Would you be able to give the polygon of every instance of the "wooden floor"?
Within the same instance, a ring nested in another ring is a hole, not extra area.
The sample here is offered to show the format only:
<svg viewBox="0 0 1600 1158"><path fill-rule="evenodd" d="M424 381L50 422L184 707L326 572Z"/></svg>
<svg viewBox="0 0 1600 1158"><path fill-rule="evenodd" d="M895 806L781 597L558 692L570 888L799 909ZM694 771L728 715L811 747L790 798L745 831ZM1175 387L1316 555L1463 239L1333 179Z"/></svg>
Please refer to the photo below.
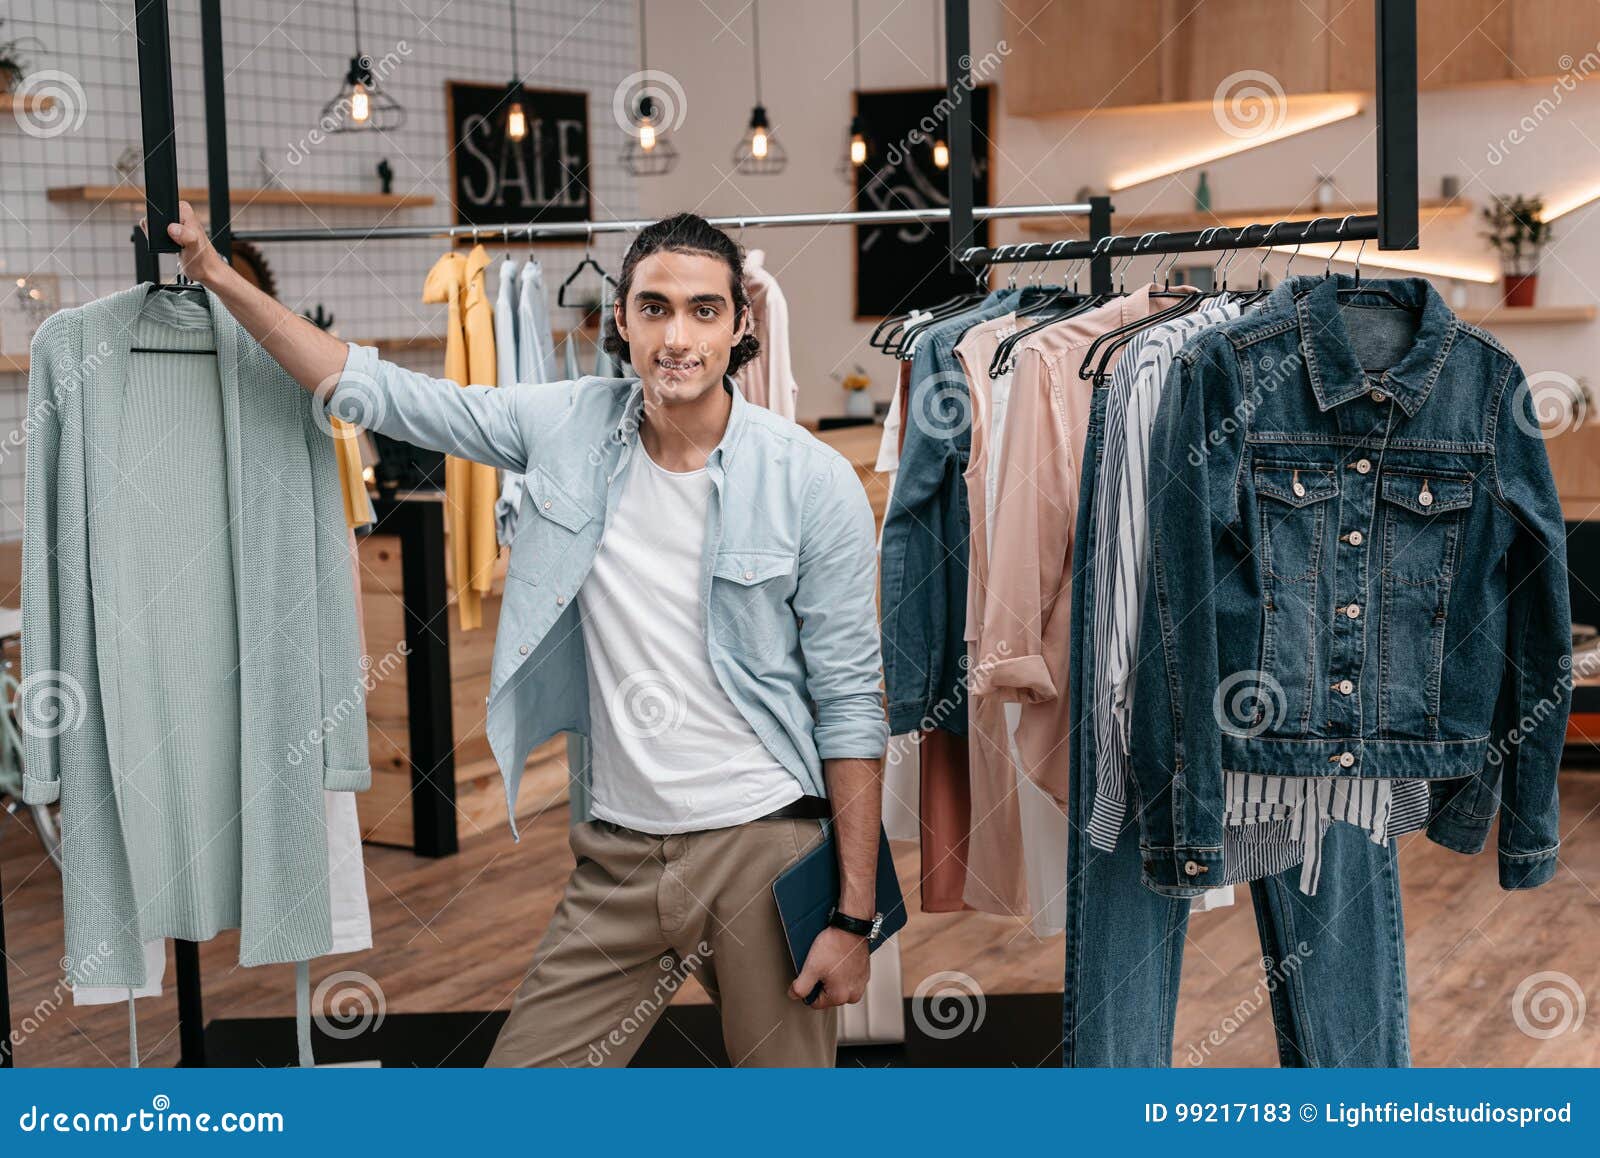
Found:
<svg viewBox="0 0 1600 1158"><path fill-rule="evenodd" d="M1414 837L1401 844L1414 1053L1416 1065L1600 1066L1600 774L1564 775L1562 863L1553 882L1529 893L1498 890L1493 851L1468 859ZM520 845L501 834L474 838L458 856L430 862L400 851L368 848L367 869L377 950L315 962L312 982L340 969L360 970L376 980L389 1013L485 1010L507 1006L569 869L564 810L525 825ZM61 882L22 821L0 815L0 850L14 1015L19 1024L37 1007L39 1024L17 1046L18 1065L126 1065L126 1007L76 1008L61 999L59 959L62 953ZM1276 1065L1270 1017L1261 988L1254 920L1247 900L1237 907L1195 917L1190 926L1176 1037L1175 1064L1191 1064L1191 1046L1205 1043L1203 1065ZM1060 991L1062 938L1037 939L1018 922L979 914L916 915L901 937L906 992L934 971L957 970L973 976L985 992ZM202 948L207 1017L293 1016L292 968L239 969L236 936L229 933ZM144 1065L167 1066L177 1061L176 1002L170 988L163 997L140 1002L140 1036ZM1532 977L1534 1030L1540 1016L1561 1015L1560 995L1588 1006L1581 1026L1545 1039L1527 1034L1513 1016L1513 996ZM915 879L916 853L908 844L897 851L907 889ZM697 986L685 986L679 1000L705 1000Z"/></svg>

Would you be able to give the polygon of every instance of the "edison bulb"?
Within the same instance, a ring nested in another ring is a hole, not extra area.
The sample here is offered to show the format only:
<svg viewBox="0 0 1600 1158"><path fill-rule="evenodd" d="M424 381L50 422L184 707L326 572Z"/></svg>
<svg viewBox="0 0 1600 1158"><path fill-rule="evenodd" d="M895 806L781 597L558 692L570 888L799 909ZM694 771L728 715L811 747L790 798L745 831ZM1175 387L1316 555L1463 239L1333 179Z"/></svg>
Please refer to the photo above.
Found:
<svg viewBox="0 0 1600 1158"><path fill-rule="evenodd" d="M639 132L639 144L641 151L650 152L655 148L657 141L656 131L650 119L645 118L640 121Z"/></svg>
<svg viewBox="0 0 1600 1158"><path fill-rule="evenodd" d="M362 124L366 123L370 117L370 101L368 91L362 83L358 82L352 87L351 98L351 118L355 123Z"/></svg>
<svg viewBox="0 0 1600 1158"><path fill-rule="evenodd" d="M754 158L763 159L768 155L768 136L764 130L757 129L751 139L751 154Z"/></svg>
<svg viewBox="0 0 1600 1158"><path fill-rule="evenodd" d="M865 163L867 156L867 144L863 136L858 133L851 137L849 153L851 164L859 167Z"/></svg>
<svg viewBox="0 0 1600 1158"><path fill-rule="evenodd" d="M521 141L527 136L527 123L525 113L520 102L514 102L510 107L507 120L507 135L511 140Z"/></svg>
<svg viewBox="0 0 1600 1158"><path fill-rule="evenodd" d="M949 166L950 158L948 145L944 141L940 140L933 145L933 162L938 169L945 169Z"/></svg>

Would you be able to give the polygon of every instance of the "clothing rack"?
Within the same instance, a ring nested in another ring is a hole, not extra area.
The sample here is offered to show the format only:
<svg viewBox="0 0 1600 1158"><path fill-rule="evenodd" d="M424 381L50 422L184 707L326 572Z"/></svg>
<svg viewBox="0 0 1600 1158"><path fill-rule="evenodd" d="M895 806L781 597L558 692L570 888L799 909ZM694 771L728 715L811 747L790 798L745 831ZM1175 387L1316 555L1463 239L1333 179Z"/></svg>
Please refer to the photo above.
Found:
<svg viewBox="0 0 1600 1158"><path fill-rule="evenodd" d="M405 239L543 241L635 232L650 223L646 220L418 226L389 225L233 231L227 167L226 100L220 0L200 0L211 243L228 259L233 238L258 243L315 242L374 242ZM1092 239L1106 236L1111 209L1108 197L1082 202L983 207L971 204L971 117L965 90L969 65L967 0L945 0L950 112L951 190L949 207L719 216L707 219L721 228L804 227L949 222L951 262L969 244L977 221L1025 217L1087 215ZM178 220L178 191L167 0L136 0L148 235L136 227L132 236L137 281L159 282L159 255L180 249L166 234L166 224ZM446 855L455 851L452 810L446 782L453 777L448 713L421 713L422 735L412 734L413 816L419 855ZM198 945L175 941L180 1031L180 1066L206 1064ZM419 573L417 583L405 585L408 639L414 625L424 630L444 608L444 586ZM408 660L408 685L426 695L434 672L447 669L448 655L435 648L416 650ZM1096 277L1109 286L1109 262L1096 261Z"/></svg>

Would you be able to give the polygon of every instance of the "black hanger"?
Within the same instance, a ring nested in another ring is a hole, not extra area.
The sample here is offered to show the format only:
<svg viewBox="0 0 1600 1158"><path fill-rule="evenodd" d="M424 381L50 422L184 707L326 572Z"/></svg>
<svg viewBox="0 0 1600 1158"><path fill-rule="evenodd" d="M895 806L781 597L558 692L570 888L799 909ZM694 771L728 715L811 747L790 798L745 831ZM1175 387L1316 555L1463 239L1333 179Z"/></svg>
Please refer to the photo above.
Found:
<svg viewBox="0 0 1600 1158"><path fill-rule="evenodd" d="M177 280L171 283L152 283L150 292L167 292L198 291L204 296L205 288L202 284L192 281L181 273L176 275ZM151 353L208 356L216 356L216 350L154 348L150 347L130 346L130 353Z"/></svg>
<svg viewBox="0 0 1600 1158"><path fill-rule="evenodd" d="M565 300L565 294L568 289L586 268L591 268L615 290L618 284L593 258L590 251L590 243L592 239L592 227L586 237L586 246L583 258L562 283L558 290L557 305L564 308L575 308L579 303L570 303Z"/></svg>
<svg viewBox="0 0 1600 1158"><path fill-rule="evenodd" d="M969 268L976 282L976 290L957 294L926 311L915 310L891 315L881 320L869 337L869 346L887 353L892 353L891 346L904 327L917 312L941 313L954 307L964 307L975 298L979 300L988 293L981 271ZM970 247L962 259L962 265L967 266L971 255L979 251L982 247Z"/></svg>
<svg viewBox="0 0 1600 1158"><path fill-rule="evenodd" d="M1094 339L1085 354L1079 369L1079 379L1092 379L1098 382L1105 382L1111 359L1142 331L1166 321L1194 311L1208 295L1201 292L1174 291L1170 285L1170 278L1165 278L1161 290L1152 290L1151 296L1176 297L1180 299L1177 304L1118 327ZM1159 260L1151 275L1152 286L1161 270ZM1088 368L1098 352L1100 357L1093 371ZM1176 251L1167 265L1168 272L1178 257ZM1212 228L1202 235L1203 240L1215 235ZM1145 236L1152 239L1165 234L1156 233ZM1139 244L1144 245L1146 238L1141 238Z"/></svg>
<svg viewBox="0 0 1600 1158"><path fill-rule="evenodd" d="M991 378L1001 377L1011 365L1013 352L1021 341L1049 326L1079 315L1109 300L1110 294L1079 294L1076 288L1077 270L1070 279L1063 278L1064 284L1055 296L1034 309L1031 316L1047 315L1041 320L1011 335L1000 342L990 363L989 372ZM1113 235L1099 240L1087 261L1092 262L1102 247L1108 248L1117 237ZM1064 307L1057 312L1049 313L1057 306Z"/></svg>
<svg viewBox="0 0 1600 1158"><path fill-rule="evenodd" d="M902 360L909 360L912 352L911 347L917 336L929 327L958 316L981 303L988 294L989 289L979 269L974 269L975 289L951 298L928 310L920 312L922 316L913 318L911 314L897 320L901 323L897 331L893 330L885 337L879 349ZM968 250L963 260L967 260L979 247Z"/></svg>

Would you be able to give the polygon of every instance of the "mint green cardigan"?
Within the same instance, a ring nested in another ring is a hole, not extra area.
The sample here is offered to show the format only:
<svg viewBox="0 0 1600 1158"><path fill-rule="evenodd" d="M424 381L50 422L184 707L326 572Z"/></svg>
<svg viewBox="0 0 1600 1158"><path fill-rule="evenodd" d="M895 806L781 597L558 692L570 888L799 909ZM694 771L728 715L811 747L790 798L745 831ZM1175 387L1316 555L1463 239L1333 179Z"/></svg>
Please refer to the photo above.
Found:
<svg viewBox="0 0 1600 1158"><path fill-rule="evenodd" d="M200 940L238 921L241 965L301 962L331 949L327 844L322 789L360 791L370 783L364 685L346 528L332 440L306 394L208 292L211 327L189 335L215 346L221 408L210 413L222 433L228 551L197 552L160 570L148 535L136 544L116 517L131 471L182 471L184 455L162 455L161 439L139 436L124 409L132 343L150 287L141 286L47 318L34 337L28 395L23 563L23 708L24 801L61 802L67 967L95 986L144 985L143 941L168 935ZM220 722L188 717L211 751L239 755L202 770L178 761L188 781L213 794L203 807L183 798L180 776L126 767L120 754L142 742L169 708L125 692L143 681L150 699L188 691L169 679L150 693L150 640L160 640L170 669L174 646L192 646L197 671L221 665L240 701ZM226 834L230 851L201 872L135 819L139 815L184 819L190 815ZM176 583L211 592L233 587L234 612L169 623L148 622L156 594ZM181 373L184 356L140 353L137 373ZM234 796L235 785L208 777L237 777L237 811L215 804ZM236 621L237 637L201 637ZM221 522L214 493L205 507ZM147 399L161 395L141 376Z"/></svg>

